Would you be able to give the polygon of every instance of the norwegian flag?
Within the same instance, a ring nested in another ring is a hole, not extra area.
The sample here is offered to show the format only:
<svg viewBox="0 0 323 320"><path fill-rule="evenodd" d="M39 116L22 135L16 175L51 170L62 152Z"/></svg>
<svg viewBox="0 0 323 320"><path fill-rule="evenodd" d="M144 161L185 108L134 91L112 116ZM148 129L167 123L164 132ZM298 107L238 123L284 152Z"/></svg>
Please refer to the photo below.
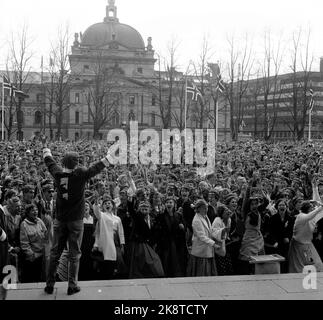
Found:
<svg viewBox="0 0 323 320"><path fill-rule="evenodd" d="M10 96L13 95L13 91L15 87L11 84L7 77L3 75L3 89L10 90Z"/></svg>
<svg viewBox="0 0 323 320"><path fill-rule="evenodd" d="M16 94L20 95L18 94L24 95L24 92L19 90L9 81L7 77L3 75L3 89L5 90L9 90L10 97L11 96L16 96Z"/></svg>
<svg viewBox="0 0 323 320"><path fill-rule="evenodd" d="M222 94L223 93L225 89L225 85L222 79L221 74L218 74L217 77L217 84L218 82L217 86L218 92L219 90Z"/></svg>
<svg viewBox="0 0 323 320"><path fill-rule="evenodd" d="M313 89L310 89L309 91L310 95L310 99L309 108L310 112L312 112L314 105L314 93Z"/></svg>
<svg viewBox="0 0 323 320"><path fill-rule="evenodd" d="M192 86L187 86L186 89L186 93L192 93L192 100L194 101L198 101L198 97L200 96L202 100L203 97L201 92L193 82Z"/></svg>

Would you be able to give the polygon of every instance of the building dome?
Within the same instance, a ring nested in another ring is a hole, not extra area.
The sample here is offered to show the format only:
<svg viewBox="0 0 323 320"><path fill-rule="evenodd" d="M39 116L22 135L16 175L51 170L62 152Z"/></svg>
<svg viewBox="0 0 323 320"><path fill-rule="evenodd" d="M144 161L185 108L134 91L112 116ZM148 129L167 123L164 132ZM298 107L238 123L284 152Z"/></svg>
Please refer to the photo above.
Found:
<svg viewBox="0 0 323 320"><path fill-rule="evenodd" d="M95 24L89 27L84 33L82 39L81 46L100 47L108 45L112 42L117 42L122 45L130 49L145 49L145 44L139 32L130 26L125 24L120 23L117 21L107 21Z"/></svg>

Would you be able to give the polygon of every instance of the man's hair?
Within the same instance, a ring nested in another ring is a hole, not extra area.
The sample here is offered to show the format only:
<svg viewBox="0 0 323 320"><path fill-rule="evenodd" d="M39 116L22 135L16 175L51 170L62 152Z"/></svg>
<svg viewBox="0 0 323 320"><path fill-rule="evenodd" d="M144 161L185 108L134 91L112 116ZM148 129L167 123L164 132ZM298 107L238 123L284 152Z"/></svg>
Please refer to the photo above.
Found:
<svg viewBox="0 0 323 320"><path fill-rule="evenodd" d="M5 201L12 198L19 195L18 194L16 191L17 190L10 189L6 191L4 198Z"/></svg>
<svg viewBox="0 0 323 320"><path fill-rule="evenodd" d="M75 169L75 168L78 164L78 160L79 156L78 153L74 152L68 152L70 153L66 153L62 160L62 165L66 168L71 170Z"/></svg>
<svg viewBox="0 0 323 320"><path fill-rule="evenodd" d="M303 213L307 213L306 214L310 212L312 208L311 202L309 201L303 201L302 205L301 205L300 209Z"/></svg>

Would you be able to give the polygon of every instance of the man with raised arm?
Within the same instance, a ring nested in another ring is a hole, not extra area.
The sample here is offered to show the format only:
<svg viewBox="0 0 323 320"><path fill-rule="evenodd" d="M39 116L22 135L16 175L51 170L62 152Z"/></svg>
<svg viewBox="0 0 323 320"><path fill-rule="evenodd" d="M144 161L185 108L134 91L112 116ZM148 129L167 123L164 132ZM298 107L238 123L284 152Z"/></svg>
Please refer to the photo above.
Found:
<svg viewBox="0 0 323 320"><path fill-rule="evenodd" d="M80 291L80 287L77 285L77 281L81 251L81 244L83 233L83 220L85 205L85 199L84 195L86 182L99 173L109 164L107 158L104 158L87 169L78 167L78 154L74 152L66 153L63 158L61 167L56 163L52 156L50 149L44 148L43 153L44 162L54 179L57 190L56 207L56 218L54 221L54 236L53 243L50 254L49 268L46 283L45 292L49 294L53 293L55 282L56 272L60 257L67 243L69 254L69 262L68 289L67 294L71 295Z"/></svg>

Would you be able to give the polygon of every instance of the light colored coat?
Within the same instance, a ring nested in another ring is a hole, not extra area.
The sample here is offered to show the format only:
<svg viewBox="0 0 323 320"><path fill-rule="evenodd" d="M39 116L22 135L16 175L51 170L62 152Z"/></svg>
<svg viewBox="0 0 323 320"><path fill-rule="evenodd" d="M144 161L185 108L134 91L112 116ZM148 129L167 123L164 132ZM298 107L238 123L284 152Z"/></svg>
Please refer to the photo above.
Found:
<svg viewBox="0 0 323 320"><path fill-rule="evenodd" d="M36 222L32 222L26 219L21 223L20 232L20 240L21 248L24 253L27 260L32 261L37 258L44 254L45 247L48 237L48 233L45 225L41 219L36 218Z"/></svg>
<svg viewBox="0 0 323 320"><path fill-rule="evenodd" d="M115 261L117 260L117 253L115 244L114 239L114 235L115 231L117 232L120 240L120 244L125 245L124 233L122 224L121 219L117 216L111 214L107 214L100 211L99 205L93 205L93 211L98 220L97 230L96 230L94 247L97 247L102 254L103 252L104 260Z"/></svg>
<svg viewBox="0 0 323 320"><path fill-rule="evenodd" d="M191 255L202 258L210 258L214 257L214 246L215 242L212 238L212 231L211 224L207 216L204 219L200 214L195 214L192 224L193 231Z"/></svg>

